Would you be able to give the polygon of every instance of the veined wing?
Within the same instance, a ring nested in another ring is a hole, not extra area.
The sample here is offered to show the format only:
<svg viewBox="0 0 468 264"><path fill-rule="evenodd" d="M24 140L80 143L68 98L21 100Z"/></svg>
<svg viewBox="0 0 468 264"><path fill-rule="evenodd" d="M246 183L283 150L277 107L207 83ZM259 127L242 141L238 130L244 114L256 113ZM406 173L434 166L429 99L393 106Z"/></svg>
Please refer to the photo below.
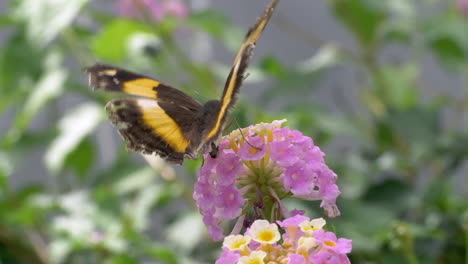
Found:
<svg viewBox="0 0 468 264"><path fill-rule="evenodd" d="M248 66L249 61L255 46L262 33L269 21L279 0L272 0L265 10L262 16L258 18L256 24L249 30L241 47L237 54L230 72L226 81L221 100L221 106L215 125L208 135L209 139L219 134L226 117L228 110L236 103L236 96L242 84L242 82L245 78L245 72Z"/></svg>

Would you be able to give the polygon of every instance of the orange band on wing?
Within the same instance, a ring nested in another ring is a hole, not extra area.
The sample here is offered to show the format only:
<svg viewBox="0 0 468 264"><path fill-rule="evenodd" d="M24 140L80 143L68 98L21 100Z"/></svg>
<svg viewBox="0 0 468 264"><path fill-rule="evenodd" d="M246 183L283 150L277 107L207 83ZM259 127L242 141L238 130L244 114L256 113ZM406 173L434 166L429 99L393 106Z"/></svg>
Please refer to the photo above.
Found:
<svg viewBox="0 0 468 264"><path fill-rule="evenodd" d="M160 85L160 82L147 78L139 78L141 79L130 80L132 81L127 81L123 83L123 92L130 94L142 96L150 98L157 99L157 93L155 89L154 88Z"/></svg>
<svg viewBox="0 0 468 264"><path fill-rule="evenodd" d="M145 125L152 128L154 133L161 138L172 148L177 152L184 153L186 149L189 144L189 142L184 136L181 129L173 119L158 105L156 101L142 99L138 101L138 102L142 115L142 120Z"/></svg>

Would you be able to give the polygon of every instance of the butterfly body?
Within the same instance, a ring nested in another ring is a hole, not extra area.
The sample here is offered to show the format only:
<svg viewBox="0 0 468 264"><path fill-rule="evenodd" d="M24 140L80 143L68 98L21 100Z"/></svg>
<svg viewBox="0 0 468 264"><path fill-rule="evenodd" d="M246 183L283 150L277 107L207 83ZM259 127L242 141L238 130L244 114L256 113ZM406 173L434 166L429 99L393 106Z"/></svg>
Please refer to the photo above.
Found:
<svg viewBox="0 0 468 264"><path fill-rule="evenodd" d="M220 100L210 100L203 104L181 91L154 79L113 66L102 64L96 64L85 69L88 73L90 86L107 91L114 91L134 95L135 97L112 100L105 106L111 121L118 129L125 142L128 150L140 152L146 154L156 154L172 163L182 164L184 158L196 159L200 153L210 153L211 157L215 158L218 152L219 140L225 127L228 112L234 106L238 92L245 77L245 73L256 43L273 12L278 0L272 0L264 14L250 30L236 57L226 82L222 96Z"/></svg>

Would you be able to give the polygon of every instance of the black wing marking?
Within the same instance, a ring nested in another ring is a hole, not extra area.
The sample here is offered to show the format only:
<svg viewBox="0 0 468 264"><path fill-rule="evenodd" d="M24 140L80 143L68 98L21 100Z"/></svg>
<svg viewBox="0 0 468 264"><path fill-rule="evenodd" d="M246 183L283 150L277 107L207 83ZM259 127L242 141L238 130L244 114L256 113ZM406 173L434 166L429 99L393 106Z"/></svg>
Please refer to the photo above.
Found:
<svg viewBox="0 0 468 264"><path fill-rule="evenodd" d="M168 161L168 162L182 164L187 147L192 143L190 138L192 125L196 117L192 111L167 102L158 102L152 99L138 98L114 99L106 105L106 109L113 124L118 128L119 132L125 141L127 149L133 151L141 152L145 154L153 154L155 153Z"/></svg>
<svg viewBox="0 0 468 264"><path fill-rule="evenodd" d="M97 89L102 89L108 91L120 92L154 99L158 101L171 103L180 105L186 108L197 110L201 105L198 101L185 93L179 90L147 76L135 73L113 66L102 64L96 64L92 66L84 69L89 75L89 85Z"/></svg>

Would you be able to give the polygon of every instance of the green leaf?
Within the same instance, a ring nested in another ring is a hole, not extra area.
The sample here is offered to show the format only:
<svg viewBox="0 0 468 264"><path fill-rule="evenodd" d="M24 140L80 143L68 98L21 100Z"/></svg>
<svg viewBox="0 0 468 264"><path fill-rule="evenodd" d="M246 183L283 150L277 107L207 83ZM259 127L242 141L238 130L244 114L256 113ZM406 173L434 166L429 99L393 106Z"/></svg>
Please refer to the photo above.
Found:
<svg viewBox="0 0 468 264"><path fill-rule="evenodd" d="M13 212L11 213L2 215L3 220L7 223L14 225L33 225L39 221L43 217L46 212L44 208L37 204L37 201L44 190L39 187L27 186L29 187L24 187L16 192L12 192L10 196L8 196L6 200L0 201L4 203L3 207L0 202L0 209L4 212Z"/></svg>
<svg viewBox="0 0 468 264"><path fill-rule="evenodd" d="M415 64L408 64L397 67L392 67L390 66L382 68L380 73L383 83L383 87L378 87L380 90L380 98L393 108L400 110L408 109L415 106L419 101L418 87L416 86L419 70Z"/></svg>
<svg viewBox="0 0 468 264"><path fill-rule="evenodd" d="M137 264L142 263L133 257L129 255L125 254L120 254L118 255L113 256L109 259L107 260L102 264Z"/></svg>
<svg viewBox="0 0 468 264"><path fill-rule="evenodd" d="M260 68L267 73L278 78L279 78L283 77L287 75L287 71L285 68L279 61L276 57L272 56L267 56L263 58L262 59L260 63Z"/></svg>
<svg viewBox="0 0 468 264"><path fill-rule="evenodd" d="M389 13L391 13L392 19L387 19L382 31L383 38L382 41L386 43L386 44L393 41L408 44L415 35L414 32L418 30L419 22L417 18L417 9L422 7L414 1L400 0L393 0L391 1L381 1L383 5L385 5Z"/></svg>
<svg viewBox="0 0 468 264"><path fill-rule="evenodd" d="M166 246L161 245L157 245L152 248L151 247L149 254L156 260L162 261L163 263L172 264L176 264L180 263L179 259L181 255L177 253L172 249Z"/></svg>
<svg viewBox="0 0 468 264"><path fill-rule="evenodd" d="M362 45L369 47L375 42L379 28L385 20L386 16L379 4L382 5L382 1L360 0L332 0L334 1L329 1L332 5L336 15L355 35Z"/></svg>
<svg viewBox="0 0 468 264"><path fill-rule="evenodd" d="M18 19L26 24L27 34L31 41L41 47L45 47L49 43L64 29L69 26L78 14L81 9L89 0L23 0L19 6L14 11L14 16Z"/></svg>
<svg viewBox="0 0 468 264"><path fill-rule="evenodd" d="M47 167L51 172L56 173L63 169L67 156L75 150L79 146L83 139L93 132L100 122L104 120L104 114L101 106L93 103L85 103L67 113L58 123L59 135L52 143L48 149L45 156L45 162Z"/></svg>
<svg viewBox="0 0 468 264"><path fill-rule="evenodd" d="M142 23L131 20L118 19L112 21L104 26L101 32L92 43L92 49L96 57L106 60L117 62L121 61L126 57L130 38L136 34L146 33L148 34L152 32L150 27Z"/></svg>
<svg viewBox="0 0 468 264"><path fill-rule="evenodd" d="M14 21L10 15L8 15L0 14L0 27L4 27L13 26L15 25Z"/></svg>
<svg viewBox="0 0 468 264"><path fill-rule="evenodd" d="M64 163L64 167L72 169L83 179L87 174L92 167L94 163L96 156L96 152L95 145L90 140L85 138L80 143L70 154L66 156Z"/></svg>
<svg viewBox="0 0 468 264"><path fill-rule="evenodd" d="M447 36L441 36L432 40L429 44L432 50L434 50L440 60L446 65L450 67L458 65L458 64L466 62L467 56L468 54L466 48L462 46L462 43L460 43L454 38Z"/></svg>
<svg viewBox="0 0 468 264"><path fill-rule="evenodd" d="M468 35L466 29L468 27L468 23L466 20L455 17L439 16L441 17L432 17L423 25L422 30L427 44L437 56L441 63L449 69L465 64L468 57Z"/></svg>

